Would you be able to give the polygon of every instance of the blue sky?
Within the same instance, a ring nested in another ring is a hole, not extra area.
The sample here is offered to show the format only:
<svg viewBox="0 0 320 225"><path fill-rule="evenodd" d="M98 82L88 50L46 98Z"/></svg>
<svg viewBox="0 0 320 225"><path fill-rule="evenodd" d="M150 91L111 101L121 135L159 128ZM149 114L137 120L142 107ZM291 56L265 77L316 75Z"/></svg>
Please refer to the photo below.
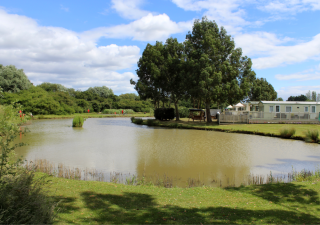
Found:
<svg viewBox="0 0 320 225"><path fill-rule="evenodd" d="M143 0L75 1L1 0L0 5L0 64L7 65L11 64L23 69L30 79L35 85L45 82L59 83L72 88L85 90L89 87L104 85L113 89L116 94L135 92L129 82L131 78L138 80L135 72L138 60L147 44L157 41L164 41L169 37L175 37L182 43L187 32L192 30L193 21L206 16L211 20L215 20L219 26L224 26L230 35L234 37L237 47L241 47L244 54L251 58L253 62L253 68L258 77L263 77L274 86L279 96L285 100L291 95L305 94L308 90L320 92L320 0L200 0Z"/></svg>

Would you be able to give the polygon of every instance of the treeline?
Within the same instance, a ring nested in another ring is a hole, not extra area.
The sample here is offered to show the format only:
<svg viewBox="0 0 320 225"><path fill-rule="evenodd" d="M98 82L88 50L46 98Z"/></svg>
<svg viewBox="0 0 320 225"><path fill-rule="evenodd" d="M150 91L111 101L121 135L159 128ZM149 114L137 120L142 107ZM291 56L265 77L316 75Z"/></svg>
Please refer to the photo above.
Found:
<svg viewBox="0 0 320 225"><path fill-rule="evenodd" d="M22 70L18 69L14 66L4 66L0 65L0 86L3 91L0 101L1 104L10 104L14 102L21 104L24 112L29 112L35 115L44 115L51 114L62 115L87 112L88 108L92 112L101 112L106 109L131 109L137 112L149 112L152 105L150 100L141 100L140 97L135 94L129 94L115 95L111 89L105 86L101 87L91 87L85 91L76 90L72 88L67 88L60 84L45 83L35 86L32 85Z"/></svg>
<svg viewBox="0 0 320 225"><path fill-rule="evenodd" d="M301 94L300 96L291 96L286 100L289 101L318 101L316 102L320 101L320 94L317 95L316 91L312 91L311 93L310 89L305 95Z"/></svg>

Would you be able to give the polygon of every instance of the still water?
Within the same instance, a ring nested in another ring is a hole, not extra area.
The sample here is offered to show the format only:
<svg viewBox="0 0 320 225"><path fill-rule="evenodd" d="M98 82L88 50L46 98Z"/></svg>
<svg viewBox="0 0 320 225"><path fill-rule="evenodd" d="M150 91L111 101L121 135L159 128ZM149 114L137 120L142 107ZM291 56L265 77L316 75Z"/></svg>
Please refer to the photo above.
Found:
<svg viewBox="0 0 320 225"><path fill-rule="evenodd" d="M251 174L268 175L270 171L274 174L285 174L292 171L292 167L299 171L303 169L316 170L320 164L320 144L310 144L299 141L241 134L194 130L170 129L137 125L132 123L129 118L90 118L85 121L83 128L71 128L72 119L56 120L34 120L28 127L31 131L20 139L29 145L17 149L18 156L24 156L27 160L46 159L55 164L61 163L72 168L87 168L96 169L107 174L111 172L141 176L147 176L164 175L175 178L178 185L186 184L188 178L198 178L206 184L215 184L211 181L221 180L225 183L227 178L239 185L245 177Z"/></svg>

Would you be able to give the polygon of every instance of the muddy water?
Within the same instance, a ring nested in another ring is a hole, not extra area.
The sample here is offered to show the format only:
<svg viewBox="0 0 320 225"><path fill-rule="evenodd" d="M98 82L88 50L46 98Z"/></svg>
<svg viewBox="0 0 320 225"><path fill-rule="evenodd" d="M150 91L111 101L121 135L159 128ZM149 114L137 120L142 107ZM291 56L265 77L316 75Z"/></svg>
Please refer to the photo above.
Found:
<svg viewBox="0 0 320 225"><path fill-rule="evenodd" d="M91 168L108 173L112 172L142 176L167 176L175 179L175 184L182 186L186 185L189 178L197 179L207 184L218 185L221 180L224 186L228 182L240 185L248 174L270 174L270 170L274 174L289 173L293 168L297 170L307 169L314 170L320 165L320 146L316 144L308 144L301 141L286 140L275 138L250 135L207 131L175 129L156 128L132 124L128 118L101 118L97 119L86 119L83 128L71 128L72 120L44 120L34 121L28 126L31 132L22 137L21 140L30 145L17 149L17 153L30 160L39 159L46 159L55 164L62 163L73 168Z"/></svg>

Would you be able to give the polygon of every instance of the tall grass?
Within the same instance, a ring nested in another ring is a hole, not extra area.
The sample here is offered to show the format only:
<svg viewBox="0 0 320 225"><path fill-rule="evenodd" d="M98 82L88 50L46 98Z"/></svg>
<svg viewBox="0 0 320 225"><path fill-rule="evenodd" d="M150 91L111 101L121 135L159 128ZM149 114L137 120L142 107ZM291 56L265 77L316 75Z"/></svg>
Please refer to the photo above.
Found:
<svg viewBox="0 0 320 225"><path fill-rule="evenodd" d="M307 142L314 143L318 143L320 142L319 135L319 131L317 130L307 130L309 131L305 132L305 141Z"/></svg>
<svg viewBox="0 0 320 225"><path fill-rule="evenodd" d="M294 127L288 128L289 127L285 127L281 129L280 132L280 136L284 138L290 138L296 133L296 129Z"/></svg>
<svg viewBox="0 0 320 225"><path fill-rule="evenodd" d="M72 127L82 127L84 122L84 120L82 116L76 115L73 119Z"/></svg>

